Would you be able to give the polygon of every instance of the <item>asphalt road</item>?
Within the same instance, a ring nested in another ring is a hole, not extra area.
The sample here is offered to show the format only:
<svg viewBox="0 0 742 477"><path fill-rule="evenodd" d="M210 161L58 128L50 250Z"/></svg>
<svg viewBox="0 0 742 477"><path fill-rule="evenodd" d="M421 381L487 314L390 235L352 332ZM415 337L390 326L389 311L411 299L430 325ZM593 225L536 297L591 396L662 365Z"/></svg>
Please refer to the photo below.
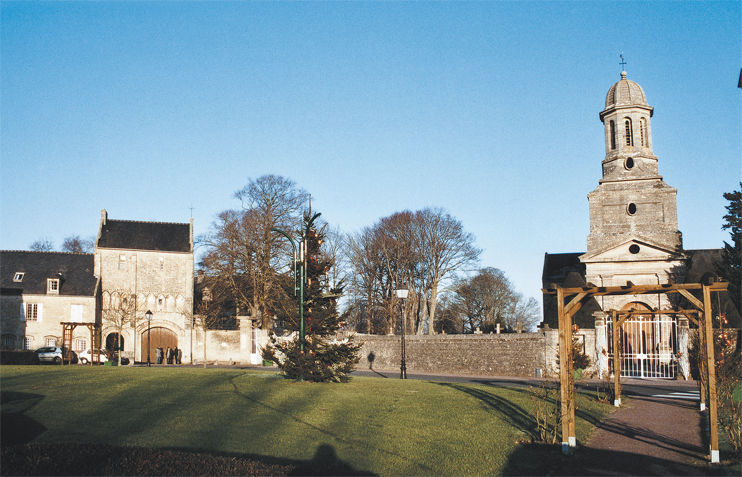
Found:
<svg viewBox="0 0 742 477"><path fill-rule="evenodd" d="M690 381L663 379L648 379L622 378L622 395L631 396L658 397L694 401L698 401L698 382ZM442 382L471 383L495 387L537 387L549 379L510 377L461 375L443 374L433 374L413 373L407 372L407 378ZM373 377L391 379L400 379L400 371L384 370L380 371L372 370L357 370L351 374L357 376ZM599 380L578 380L578 384L582 389L595 390L603 383Z"/></svg>

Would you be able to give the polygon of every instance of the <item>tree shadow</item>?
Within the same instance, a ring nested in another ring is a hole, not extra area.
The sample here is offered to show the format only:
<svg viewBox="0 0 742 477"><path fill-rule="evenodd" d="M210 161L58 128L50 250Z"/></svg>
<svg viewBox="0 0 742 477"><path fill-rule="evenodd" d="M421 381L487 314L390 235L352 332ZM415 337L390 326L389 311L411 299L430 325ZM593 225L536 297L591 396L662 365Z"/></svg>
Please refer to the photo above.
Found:
<svg viewBox="0 0 742 477"><path fill-rule="evenodd" d="M0 408L3 410L0 413L0 447L6 447L16 445L21 445L30 442L48 429L37 421L25 415L28 410L32 408L42 400L44 396L37 394L9 391L2 391L0 394Z"/></svg>
<svg viewBox="0 0 742 477"><path fill-rule="evenodd" d="M453 383L441 382L435 382L434 384L451 388L468 394L481 401L487 408L496 413L505 421L515 428L528 435L531 440L537 438L537 428L535 420L530 412L506 399L486 391L466 386ZM526 392L519 389L518 392Z"/></svg>

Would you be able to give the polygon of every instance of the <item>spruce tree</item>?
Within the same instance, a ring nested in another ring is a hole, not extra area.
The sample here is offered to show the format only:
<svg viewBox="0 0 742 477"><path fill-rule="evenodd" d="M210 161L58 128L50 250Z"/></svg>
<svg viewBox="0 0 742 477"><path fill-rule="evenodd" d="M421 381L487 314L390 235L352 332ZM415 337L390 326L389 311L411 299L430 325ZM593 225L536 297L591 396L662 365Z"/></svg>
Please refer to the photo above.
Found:
<svg viewBox="0 0 742 477"><path fill-rule="evenodd" d="M293 279L285 279L285 298L279 306L286 331L298 332L300 328L298 296L293 296L300 284L299 280L304 280L304 304L305 338L302 346L299 334L290 340L286 340L271 333L270 344L263 349L263 358L275 361L283 373L290 377L318 382L337 381L345 381L360 359L359 352L361 346L354 343L352 337L336 340L341 320L337 310L337 301L342 296L344 287L342 282L332 287L327 282L327 273L334 264L333 259L322 253L321 246L324 236L324 227L316 230L316 219L321 215L318 213L312 216L305 214L301 234L305 252L298 257L297 272L296 287ZM305 271L303 278L301 273L302 267Z"/></svg>
<svg viewBox="0 0 742 477"><path fill-rule="evenodd" d="M729 286L728 291L732 301L741 315L742 313L742 288L741 284L742 278L742 183L740 183L740 190L729 193L724 193L724 198L730 202L726 207L728 213L724 216L725 222L721 229L728 229L730 232L732 244L724 242L724 251L722 261L717 268L717 273L725 280L729 282Z"/></svg>

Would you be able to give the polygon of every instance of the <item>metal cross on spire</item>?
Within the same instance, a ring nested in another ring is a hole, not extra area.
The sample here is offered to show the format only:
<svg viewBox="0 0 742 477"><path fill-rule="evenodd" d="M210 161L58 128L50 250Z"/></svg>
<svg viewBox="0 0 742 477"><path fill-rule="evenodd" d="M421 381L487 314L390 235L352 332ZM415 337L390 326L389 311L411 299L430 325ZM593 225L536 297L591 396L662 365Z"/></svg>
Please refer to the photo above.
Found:
<svg viewBox="0 0 742 477"><path fill-rule="evenodd" d="M620 57L622 61L619 63L622 67L622 71L626 69L624 68L626 63L622 52L620 56Z"/></svg>

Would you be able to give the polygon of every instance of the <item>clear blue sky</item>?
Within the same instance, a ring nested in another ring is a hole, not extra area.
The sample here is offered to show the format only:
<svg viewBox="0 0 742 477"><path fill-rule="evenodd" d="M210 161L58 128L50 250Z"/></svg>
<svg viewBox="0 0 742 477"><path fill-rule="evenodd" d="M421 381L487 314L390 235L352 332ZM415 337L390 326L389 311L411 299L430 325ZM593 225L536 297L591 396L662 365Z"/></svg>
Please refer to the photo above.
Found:
<svg viewBox="0 0 742 477"><path fill-rule="evenodd" d="M584 252L589 228L587 193L597 187L605 151L600 117L608 89L620 78L619 54L624 53L628 77L642 86L655 113L652 122L653 144L665 182L678 189L678 217L686 248L716 248L729 236L721 230L725 202L722 193L738 189L742 173L741 128L742 90L736 88L742 62L740 2L257 2L216 2L2 2L0 44L0 249L26 249L34 240L48 236L59 248L65 235L95 236L103 207L113 219L188 222L192 207L196 234L205 232L217 212L240 206L232 195L252 178L271 173L289 177L313 195L313 206L333 225L351 233L399 210L441 206L462 222L484 250L481 265L501 268L523 294L540 299L543 253Z"/></svg>

